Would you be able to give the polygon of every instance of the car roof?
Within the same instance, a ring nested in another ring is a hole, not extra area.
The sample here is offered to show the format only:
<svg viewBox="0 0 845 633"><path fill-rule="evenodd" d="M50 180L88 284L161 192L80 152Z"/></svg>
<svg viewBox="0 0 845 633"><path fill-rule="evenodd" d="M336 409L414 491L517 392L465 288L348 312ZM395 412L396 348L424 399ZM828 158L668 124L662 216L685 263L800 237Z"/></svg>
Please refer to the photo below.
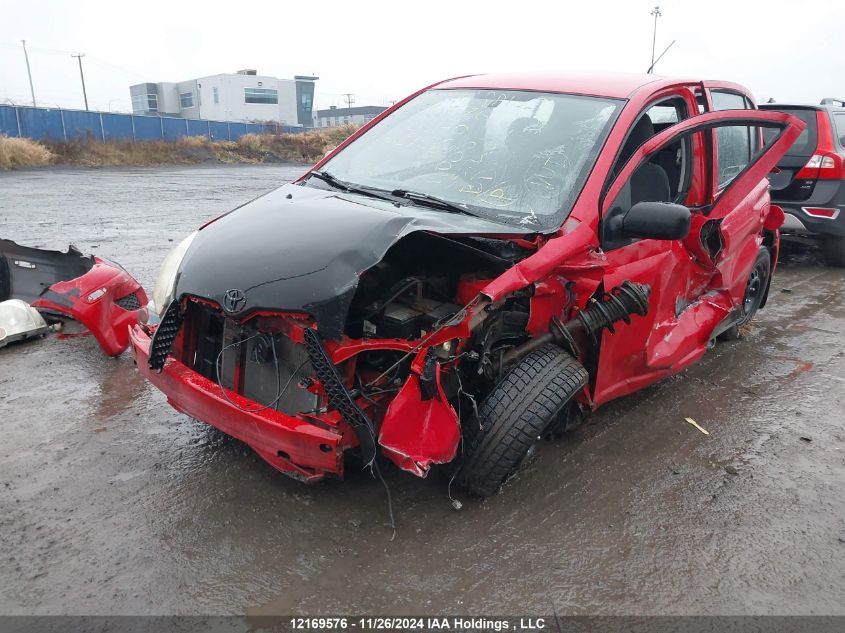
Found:
<svg viewBox="0 0 845 633"><path fill-rule="evenodd" d="M765 109L779 110L784 109L802 109L824 111L840 111L845 110L844 106L839 106L832 104L811 104L789 103L762 103L764 104L758 104L758 108Z"/></svg>
<svg viewBox="0 0 845 633"><path fill-rule="evenodd" d="M605 73L573 73L538 73L484 74L461 77L444 81L432 87L437 89L446 88L464 88L526 90L577 94L615 98L627 98L645 86L655 90L667 85L683 83L698 83L702 80L671 78L650 74Z"/></svg>

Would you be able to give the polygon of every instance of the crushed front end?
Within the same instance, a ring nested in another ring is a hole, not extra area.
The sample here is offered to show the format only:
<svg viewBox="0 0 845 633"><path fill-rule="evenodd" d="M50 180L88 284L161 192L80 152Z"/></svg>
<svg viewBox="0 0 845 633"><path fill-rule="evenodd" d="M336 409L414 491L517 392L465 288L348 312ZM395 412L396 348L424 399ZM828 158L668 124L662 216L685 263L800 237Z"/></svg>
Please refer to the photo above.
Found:
<svg viewBox="0 0 845 633"><path fill-rule="evenodd" d="M304 481L343 476L345 454L352 453L366 466L380 453L404 469L424 477L432 465L454 460L461 442L461 424L502 370L500 361L505 349L529 338L528 329L545 330L544 317L559 312L566 295L558 286L538 289L535 301L527 293L514 293L492 307L479 291L537 249L535 243L524 240L525 231L468 217L380 208L350 209L352 203L324 193L290 185L213 222L185 240L163 266L150 308L152 319L131 329L131 341L139 370L166 394L173 407L246 443L278 470ZM299 205L311 206L307 225L298 214L280 212L276 206L288 191L301 198ZM317 227L340 227L345 240L324 240ZM249 239L236 239L232 233L244 233L249 225ZM535 323L531 324L531 301L535 303Z"/></svg>
<svg viewBox="0 0 845 633"><path fill-rule="evenodd" d="M327 411L322 390L316 382L303 335L309 324L302 316L281 313L258 315L241 323L228 317L219 306L194 298L186 298L181 306L175 303L156 326L137 325L131 332L132 347L138 367L145 376L168 396L168 400L177 410L209 424L249 445L264 459L280 471L303 481L315 481L329 475L343 476L343 452L358 445L357 437L337 411Z"/></svg>

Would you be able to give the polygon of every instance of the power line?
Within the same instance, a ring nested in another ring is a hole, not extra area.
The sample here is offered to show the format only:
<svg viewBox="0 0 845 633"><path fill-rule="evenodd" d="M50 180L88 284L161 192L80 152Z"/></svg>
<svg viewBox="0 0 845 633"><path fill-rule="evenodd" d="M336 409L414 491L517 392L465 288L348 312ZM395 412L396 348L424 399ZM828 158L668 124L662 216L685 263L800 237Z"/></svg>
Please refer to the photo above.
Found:
<svg viewBox="0 0 845 633"><path fill-rule="evenodd" d="M355 97L354 93L340 93L346 98L347 104L347 108L351 108L352 103L356 102L355 101Z"/></svg>

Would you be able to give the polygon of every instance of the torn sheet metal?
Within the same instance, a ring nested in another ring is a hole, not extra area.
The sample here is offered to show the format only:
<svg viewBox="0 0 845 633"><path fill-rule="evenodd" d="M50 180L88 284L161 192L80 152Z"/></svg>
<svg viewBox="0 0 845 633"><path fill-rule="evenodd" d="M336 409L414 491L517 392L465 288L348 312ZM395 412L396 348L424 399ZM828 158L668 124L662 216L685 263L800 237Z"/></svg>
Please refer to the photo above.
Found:
<svg viewBox="0 0 845 633"><path fill-rule="evenodd" d="M447 399L442 387L440 365L431 361L430 357L421 375L412 373L398 394L391 402L380 429L379 442L388 458L401 468L422 477L426 476L432 464L449 462L455 457L461 436L458 415Z"/></svg>
<svg viewBox="0 0 845 633"><path fill-rule="evenodd" d="M71 245L67 252L53 251L22 246L8 240L0 240L0 300L19 299L27 302L48 318L70 317L80 322L94 335L107 355L116 356L128 347L129 340L128 331L130 326L137 324L145 309L147 297L141 285L119 265L91 255L84 255Z"/></svg>

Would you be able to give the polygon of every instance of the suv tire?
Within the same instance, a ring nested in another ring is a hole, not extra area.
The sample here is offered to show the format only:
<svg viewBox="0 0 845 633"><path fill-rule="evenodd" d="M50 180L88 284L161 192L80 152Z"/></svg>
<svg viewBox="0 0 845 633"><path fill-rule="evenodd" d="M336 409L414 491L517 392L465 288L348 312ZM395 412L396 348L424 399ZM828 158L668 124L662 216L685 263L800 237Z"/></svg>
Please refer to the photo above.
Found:
<svg viewBox="0 0 845 633"><path fill-rule="evenodd" d="M845 237L837 236L827 236L823 239L822 248L825 262L830 266L837 267L845 267Z"/></svg>

